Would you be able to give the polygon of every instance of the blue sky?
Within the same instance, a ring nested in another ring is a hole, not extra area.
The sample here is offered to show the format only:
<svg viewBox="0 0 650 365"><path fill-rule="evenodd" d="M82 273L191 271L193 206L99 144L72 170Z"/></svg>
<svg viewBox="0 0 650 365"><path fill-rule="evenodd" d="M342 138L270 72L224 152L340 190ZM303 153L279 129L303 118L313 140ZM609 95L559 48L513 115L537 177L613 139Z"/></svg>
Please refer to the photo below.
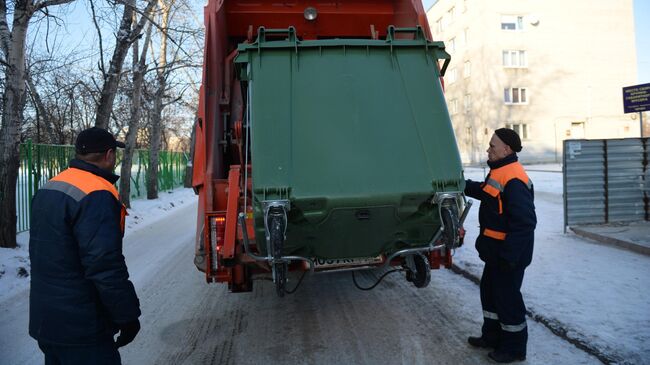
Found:
<svg viewBox="0 0 650 365"><path fill-rule="evenodd" d="M650 1L646 0L634 0L634 16L636 35L635 39L636 43L637 59L637 84L650 83L650 22L648 19L648 15L650 15ZM438 0L423 0L423 4L426 11ZM643 15L643 14L645 14L645 20Z"/></svg>

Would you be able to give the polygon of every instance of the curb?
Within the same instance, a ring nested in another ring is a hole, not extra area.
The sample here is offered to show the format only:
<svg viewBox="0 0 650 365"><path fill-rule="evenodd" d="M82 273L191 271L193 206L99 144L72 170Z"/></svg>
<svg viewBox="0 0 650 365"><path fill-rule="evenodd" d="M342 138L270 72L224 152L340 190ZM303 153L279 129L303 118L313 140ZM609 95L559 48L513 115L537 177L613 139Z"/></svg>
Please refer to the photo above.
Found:
<svg viewBox="0 0 650 365"><path fill-rule="evenodd" d="M595 357L604 364L618 364L623 363L621 357L617 355L604 353L601 349L587 342L579 336L571 335L569 333L575 334L576 330L571 330L568 326L558 321L536 313L533 310L527 309L526 313L529 318L536 322L541 324L551 331L552 333L570 343L579 349ZM468 271L459 267L455 264L452 264L451 271L469 280L478 285L480 285L480 278L479 278Z"/></svg>
<svg viewBox="0 0 650 365"><path fill-rule="evenodd" d="M574 233L585 238L591 239L600 243L628 250L633 252L650 256L650 247L646 247L635 243L618 239L587 231L581 228L575 227L569 227Z"/></svg>

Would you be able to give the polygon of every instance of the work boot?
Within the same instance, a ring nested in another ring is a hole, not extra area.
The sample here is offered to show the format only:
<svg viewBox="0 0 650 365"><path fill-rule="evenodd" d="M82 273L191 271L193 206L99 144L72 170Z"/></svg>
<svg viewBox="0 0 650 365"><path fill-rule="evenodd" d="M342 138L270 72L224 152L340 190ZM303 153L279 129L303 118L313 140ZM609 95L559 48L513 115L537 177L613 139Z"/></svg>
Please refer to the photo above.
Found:
<svg viewBox="0 0 650 365"><path fill-rule="evenodd" d="M494 361L498 363L510 363L522 361L526 360L526 355L519 355L508 352L502 351L492 351L492 352L488 353L488 357Z"/></svg>
<svg viewBox="0 0 650 365"><path fill-rule="evenodd" d="M471 336L469 337L468 338L468 342L471 346L479 348L493 348L497 347L493 344L487 341L482 337L475 337Z"/></svg>

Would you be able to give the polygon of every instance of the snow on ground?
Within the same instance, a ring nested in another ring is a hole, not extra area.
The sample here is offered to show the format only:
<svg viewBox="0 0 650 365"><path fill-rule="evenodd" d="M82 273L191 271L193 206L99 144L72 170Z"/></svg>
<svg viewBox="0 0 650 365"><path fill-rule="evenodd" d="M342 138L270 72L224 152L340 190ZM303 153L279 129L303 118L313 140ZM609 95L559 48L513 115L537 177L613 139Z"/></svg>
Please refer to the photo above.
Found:
<svg viewBox="0 0 650 365"><path fill-rule="evenodd" d="M170 211L194 202L197 198L192 189L179 188L168 192L159 192L159 198L154 200L137 199L131 202L132 207L128 211L125 236L128 236L157 222ZM17 237L18 248L12 249L0 248L0 303L25 288L29 286L29 274L30 270L28 245L29 241L29 232L22 232Z"/></svg>
<svg viewBox="0 0 650 365"><path fill-rule="evenodd" d="M646 282L650 276L650 257L616 248L592 243L571 233L563 234L562 174L559 165L526 166L535 189L535 202L538 221L533 262L526 272L522 290L528 309L532 312L554 320L569 330L568 337L590 343L606 354L611 354L622 363L650 364L650 285ZM476 202L465 223L467 231L466 246L458 250L454 259L458 266L480 277L483 265L473 247L478 231L478 202ZM477 181L483 181L484 173L482 168L466 168L465 177Z"/></svg>
<svg viewBox="0 0 650 365"><path fill-rule="evenodd" d="M0 302L16 293L29 285L29 270L30 272L29 260L28 243L29 237L28 233L20 233L17 238L18 247L14 249L0 248Z"/></svg>

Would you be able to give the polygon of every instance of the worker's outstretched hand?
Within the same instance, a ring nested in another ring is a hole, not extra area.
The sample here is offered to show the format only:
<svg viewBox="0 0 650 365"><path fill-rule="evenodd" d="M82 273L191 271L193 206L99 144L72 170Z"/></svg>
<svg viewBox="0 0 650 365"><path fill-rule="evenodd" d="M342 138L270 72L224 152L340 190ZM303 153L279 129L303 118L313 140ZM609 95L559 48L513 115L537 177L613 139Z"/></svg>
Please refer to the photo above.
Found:
<svg viewBox="0 0 650 365"><path fill-rule="evenodd" d="M120 333L116 341L116 346L121 347L126 345L133 341L140 329L140 322L136 318L136 320L119 325Z"/></svg>

